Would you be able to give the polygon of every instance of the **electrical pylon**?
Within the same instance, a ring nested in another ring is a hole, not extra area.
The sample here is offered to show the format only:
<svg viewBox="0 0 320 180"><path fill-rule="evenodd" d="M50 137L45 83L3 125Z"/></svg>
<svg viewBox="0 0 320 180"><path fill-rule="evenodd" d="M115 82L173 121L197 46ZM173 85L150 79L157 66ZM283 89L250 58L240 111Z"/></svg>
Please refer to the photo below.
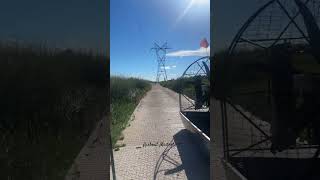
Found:
<svg viewBox="0 0 320 180"><path fill-rule="evenodd" d="M156 82L159 83L160 77L161 76L163 76L165 82L167 79L166 68L165 64L166 56L166 51L171 48L168 48L167 43L165 43L161 46L160 46L156 43L154 43L154 47L150 49L153 50L155 50L157 58L158 64L158 68L157 73Z"/></svg>

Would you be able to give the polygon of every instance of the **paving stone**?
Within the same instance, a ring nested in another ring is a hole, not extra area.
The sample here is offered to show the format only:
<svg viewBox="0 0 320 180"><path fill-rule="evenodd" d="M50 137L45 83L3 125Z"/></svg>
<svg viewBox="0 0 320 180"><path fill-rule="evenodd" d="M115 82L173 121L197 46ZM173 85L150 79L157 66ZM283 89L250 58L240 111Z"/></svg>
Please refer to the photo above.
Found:
<svg viewBox="0 0 320 180"><path fill-rule="evenodd" d="M123 143L127 144L118 151L113 151L115 162L116 180L128 180L132 179L145 180L177 180L181 179L208 180L210 175L209 166L209 162L200 151L197 144L192 141L182 123L179 113L179 107L178 94L172 91L157 85L153 85L153 87L141 101L133 115L135 119L129 123L132 125L124 130L124 138Z"/></svg>
<svg viewBox="0 0 320 180"><path fill-rule="evenodd" d="M106 120L104 117L98 124L96 128L90 136L84 147L83 147L66 175L65 180L98 180L107 179L109 175L107 169L108 171L108 164L107 166L108 159L106 147L107 147L106 142L106 137L107 137L105 129L106 129Z"/></svg>

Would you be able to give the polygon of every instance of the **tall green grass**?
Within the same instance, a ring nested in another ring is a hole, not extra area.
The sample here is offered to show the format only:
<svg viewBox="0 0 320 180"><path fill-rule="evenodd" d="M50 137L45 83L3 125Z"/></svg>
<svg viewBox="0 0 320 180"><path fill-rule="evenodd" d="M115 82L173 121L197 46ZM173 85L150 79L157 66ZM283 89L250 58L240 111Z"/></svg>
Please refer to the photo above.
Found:
<svg viewBox="0 0 320 180"><path fill-rule="evenodd" d="M180 85L181 81L178 81L182 78L179 79L172 79L165 81L161 81L160 84L162 86L170 89L178 93L180 91L181 83Z"/></svg>
<svg viewBox="0 0 320 180"><path fill-rule="evenodd" d="M64 176L95 126L96 122L100 120L106 111L107 89L107 71L108 67L107 58L102 55L95 55L87 51L86 52L74 50L62 50L52 49L45 47L39 48L32 45L24 44L14 44L0 43L0 154L0 179L35 179L50 179L48 180L64 179ZM65 115L65 111L69 110L78 100L83 98L82 90L87 89L89 93L88 97L79 104L81 107L75 111L71 110L69 120ZM67 91L73 98L66 96Z"/></svg>
<svg viewBox="0 0 320 180"><path fill-rule="evenodd" d="M168 88L178 93L181 93L187 96L192 99L195 99L195 90L194 83L195 77L184 77L186 78L181 78L173 79L166 81L164 81L160 82L161 86ZM202 79L202 83L205 84L209 84L209 82L205 77L201 77Z"/></svg>
<svg viewBox="0 0 320 180"><path fill-rule="evenodd" d="M111 104L111 115L112 119L111 126L111 136L113 148L119 138L123 130L127 127L130 117L134 110L137 105L141 99L151 87L150 82L141 79L133 78L128 78L116 76L112 76L110 80Z"/></svg>

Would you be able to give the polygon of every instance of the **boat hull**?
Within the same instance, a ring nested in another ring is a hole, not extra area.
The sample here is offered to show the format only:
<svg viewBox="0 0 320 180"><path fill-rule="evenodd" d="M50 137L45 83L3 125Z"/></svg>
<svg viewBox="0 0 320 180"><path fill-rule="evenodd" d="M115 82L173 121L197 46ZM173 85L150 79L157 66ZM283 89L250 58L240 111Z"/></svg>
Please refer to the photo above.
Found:
<svg viewBox="0 0 320 180"><path fill-rule="evenodd" d="M208 112L180 112L180 115L185 128L190 131L193 135L193 138L195 142L199 145L200 149L203 153L205 156L210 157L210 129L209 131L210 123L210 113Z"/></svg>

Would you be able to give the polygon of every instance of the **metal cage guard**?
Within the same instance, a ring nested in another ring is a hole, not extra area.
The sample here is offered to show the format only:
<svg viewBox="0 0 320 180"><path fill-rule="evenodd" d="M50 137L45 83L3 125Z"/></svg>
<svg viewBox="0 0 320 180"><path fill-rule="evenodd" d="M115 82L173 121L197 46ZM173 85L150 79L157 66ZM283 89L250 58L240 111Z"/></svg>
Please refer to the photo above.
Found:
<svg viewBox="0 0 320 180"><path fill-rule="evenodd" d="M285 42L302 43L308 46L310 45L310 38L305 34L305 29L301 22L298 18L301 13L299 8L297 12L290 13L290 11L286 7L295 6L294 1L280 0L271 0L264 4L250 17L248 19L238 31L228 49L227 59L225 61L232 64L238 49L246 45L247 46L267 51L281 42ZM263 122L255 117L244 109L233 103L233 101L229 98L225 98L220 102L222 118L222 128L223 140L224 156L227 161L232 157L238 156L244 153L249 153L243 156L263 156L265 155L273 157L277 157L277 155L271 154L266 151L270 151L270 141L272 137L270 133L266 130L271 128L266 125L262 126ZM287 22L281 22L283 25L275 33L264 29L265 27L260 24L266 19L263 15L268 12L266 11L270 9L270 20L269 29L275 25L270 21L277 22L271 18L277 17L273 13L277 10L280 15L286 18ZM289 148L280 153L282 157L293 157L293 155L289 155L289 151L295 150L298 154L294 157L299 157L298 151L304 149L311 149L310 154L316 154L320 152L313 149L319 148L319 145L305 144L301 144ZM258 91L246 92L249 94L259 93L271 98L270 79L266 91ZM241 146L235 141L235 137L230 138L230 134L234 136L234 133L240 133L244 138L237 137L245 142ZM237 118L241 120L246 128L241 129L240 125L236 127L234 122ZM303 5L314 6L316 1L306 0ZM318 11L314 13L314 17L318 19L320 12L319 13L320 4L318 1ZM253 31L267 36L264 37L249 34ZM291 33L293 28L293 33L289 35L289 29ZM247 131L251 131L251 141L250 138L250 132ZM230 129L231 125L235 128ZM269 105L272 106L271 101ZM269 37L275 34L275 36Z"/></svg>

